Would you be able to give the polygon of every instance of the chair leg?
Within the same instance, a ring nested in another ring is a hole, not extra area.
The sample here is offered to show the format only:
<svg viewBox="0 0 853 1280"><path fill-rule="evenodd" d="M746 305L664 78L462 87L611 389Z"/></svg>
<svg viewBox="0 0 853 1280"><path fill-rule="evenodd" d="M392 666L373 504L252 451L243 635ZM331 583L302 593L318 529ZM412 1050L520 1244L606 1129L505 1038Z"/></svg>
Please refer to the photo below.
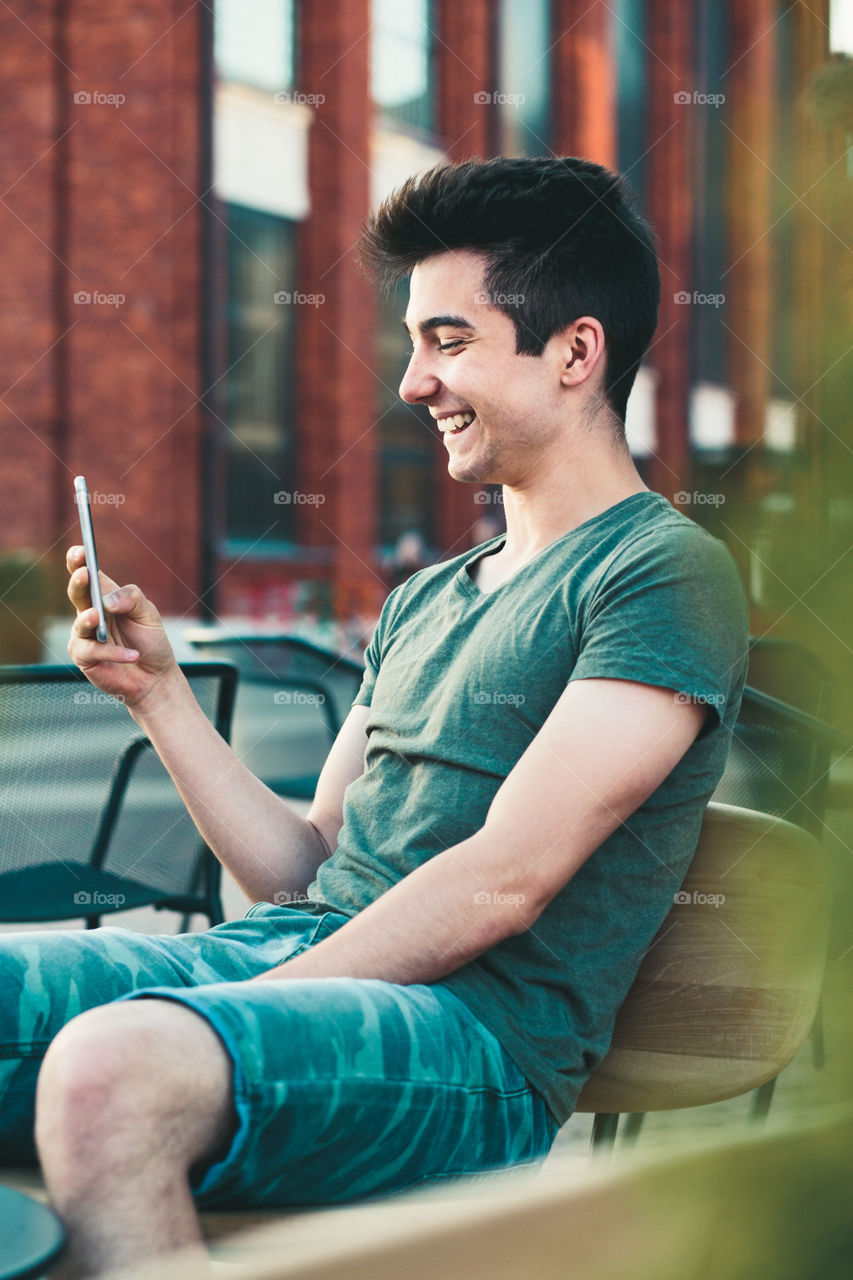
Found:
<svg viewBox="0 0 853 1280"><path fill-rule="evenodd" d="M765 1119L769 1111L775 1087L777 1076L762 1085L754 1091L749 1116L750 1122L760 1122Z"/></svg>
<svg viewBox="0 0 853 1280"><path fill-rule="evenodd" d="M591 1150L593 1154L609 1154L614 1148L619 1120L619 1113L595 1113L593 1123L591 1142Z"/></svg>
<svg viewBox="0 0 853 1280"><path fill-rule="evenodd" d="M634 1145L642 1127L645 1116L645 1113L628 1113L625 1118L622 1130L622 1139L623 1145Z"/></svg>

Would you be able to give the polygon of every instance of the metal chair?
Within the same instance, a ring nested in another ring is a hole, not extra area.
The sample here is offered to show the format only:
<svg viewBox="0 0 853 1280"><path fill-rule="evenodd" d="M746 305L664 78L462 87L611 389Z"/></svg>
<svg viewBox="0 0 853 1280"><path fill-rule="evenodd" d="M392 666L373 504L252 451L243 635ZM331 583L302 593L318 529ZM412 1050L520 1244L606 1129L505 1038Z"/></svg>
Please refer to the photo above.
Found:
<svg viewBox="0 0 853 1280"><path fill-rule="evenodd" d="M819 838L823 830L829 770L833 754L846 751L852 743L845 734L812 715L747 685L744 691L739 717L735 727L725 770L714 793L714 799L770 813L798 824Z"/></svg>
<svg viewBox="0 0 853 1280"><path fill-rule="evenodd" d="M747 683L753 688L820 719L829 719L836 685L836 680L814 653L797 641L765 636L750 637L749 644Z"/></svg>
<svg viewBox="0 0 853 1280"><path fill-rule="evenodd" d="M575 1111L594 1114L593 1148L612 1147L621 1114L699 1106L746 1093L775 1078L808 1037L819 1001L829 935L829 915L825 854L819 842L801 827L769 815L713 802L708 805L693 863L674 904L650 946L615 1023L610 1050L583 1086Z"/></svg>
<svg viewBox="0 0 853 1280"><path fill-rule="evenodd" d="M212 925L224 920L220 894L221 866L200 836L164 766L123 705L94 688L75 666L45 665L0 667L0 809L4 815L0 840L0 922L24 923L85 917L87 927L97 927L103 915L143 905L206 916ZM232 664L206 662L181 664L197 700L227 742L238 673Z"/></svg>
<svg viewBox="0 0 853 1280"><path fill-rule="evenodd" d="M312 799L324 761L360 687L365 669L358 662L300 638L284 634L213 635L193 630L186 637L201 656L229 660L240 670L240 681L234 717L233 747L247 767L278 794L295 799Z"/></svg>

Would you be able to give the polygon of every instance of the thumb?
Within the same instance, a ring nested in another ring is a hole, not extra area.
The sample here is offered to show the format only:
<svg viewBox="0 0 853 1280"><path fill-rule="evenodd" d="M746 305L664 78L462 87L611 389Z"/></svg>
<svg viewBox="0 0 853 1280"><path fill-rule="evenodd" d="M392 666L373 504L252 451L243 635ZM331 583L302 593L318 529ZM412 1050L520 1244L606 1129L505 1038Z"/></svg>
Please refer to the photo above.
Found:
<svg viewBox="0 0 853 1280"><path fill-rule="evenodd" d="M159 622L159 614L143 594L139 587L133 584L112 589L103 599L104 609L113 614L121 614L141 622Z"/></svg>

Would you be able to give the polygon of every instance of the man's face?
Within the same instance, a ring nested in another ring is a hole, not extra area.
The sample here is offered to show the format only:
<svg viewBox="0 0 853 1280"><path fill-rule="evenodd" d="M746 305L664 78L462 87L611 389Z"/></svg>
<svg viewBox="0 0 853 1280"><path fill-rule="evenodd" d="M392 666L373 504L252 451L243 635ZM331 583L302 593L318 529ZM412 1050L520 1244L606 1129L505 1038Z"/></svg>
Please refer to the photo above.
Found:
<svg viewBox="0 0 853 1280"><path fill-rule="evenodd" d="M437 254L414 267L405 323L413 342L413 354L399 390L405 402L426 405L441 431L449 457L449 474L458 481L519 485L531 480L536 469L545 465L549 446L557 446L564 424L564 400L559 375L561 364L555 338L540 357L516 354L515 326L508 316L488 304L483 289L483 257L468 250ZM460 430L451 420L463 414L465 423Z"/></svg>

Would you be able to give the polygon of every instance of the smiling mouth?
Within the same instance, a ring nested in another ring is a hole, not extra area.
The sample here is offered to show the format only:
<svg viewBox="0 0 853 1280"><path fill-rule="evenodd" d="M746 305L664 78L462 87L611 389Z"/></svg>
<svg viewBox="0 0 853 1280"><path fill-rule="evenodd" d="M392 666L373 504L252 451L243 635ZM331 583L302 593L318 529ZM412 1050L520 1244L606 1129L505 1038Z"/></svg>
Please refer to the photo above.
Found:
<svg viewBox="0 0 853 1280"><path fill-rule="evenodd" d="M436 419L436 423L441 433L446 434L455 435L461 433L475 419L475 412L467 409L466 411L445 417Z"/></svg>

